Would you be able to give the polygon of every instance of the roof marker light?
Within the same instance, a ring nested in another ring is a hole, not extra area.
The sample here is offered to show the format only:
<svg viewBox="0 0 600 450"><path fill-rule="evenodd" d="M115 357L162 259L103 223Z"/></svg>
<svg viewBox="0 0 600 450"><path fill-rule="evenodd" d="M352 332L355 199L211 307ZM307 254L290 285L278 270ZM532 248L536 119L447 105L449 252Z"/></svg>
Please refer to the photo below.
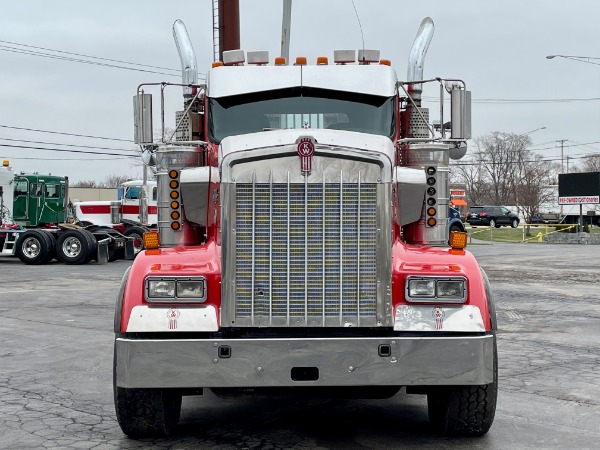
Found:
<svg viewBox="0 0 600 450"><path fill-rule="evenodd" d="M248 52L247 55L248 64L259 65L264 65L268 64L269 60L269 52L267 51L251 51L253 52Z"/></svg>
<svg viewBox="0 0 600 450"><path fill-rule="evenodd" d="M220 67L224 65L222 61L216 61L212 63L212 68Z"/></svg>
<svg viewBox="0 0 600 450"><path fill-rule="evenodd" d="M317 57L317 65L328 65L328 58L326 57Z"/></svg>
<svg viewBox="0 0 600 450"><path fill-rule="evenodd" d="M334 62L337 64L350 64L356 62L356 54L355 50L334 50Z"/></svg>
<svg viewBox="0 0 600 450"><path fill-rule="evenodd" d="M305 57L299 56L301 57L296 57L295 64L296 65L307 65L307 58Z"/></svg>
<svg viewBox="0 0 600 450"><path fill-rule="evenodd" d="M284 57L275 57L274 62L275 65L278 66L286 65L287 63L286 58Z"/></svg>
<svg viewBox="0 0 600 450"><path fill-rule="evenodd" d="M387 59L381 59L379 63L381 65L391 66L391 60Z"/></svg>
<svg viewBox="0 0 600 450"><path fill-rule="evenodd" d="M225 66L242 65L245 61L244 51L240 49L236 50L229 50L223 52L223 62Z"/></svg>
<svg viewBox="0 0 600 450"><path fill-rule="evenodd" d="M359 49L358 52L358 58L359 64L366 65L372 63L378 63L380 60L380 50L371 50Z"/></svg>

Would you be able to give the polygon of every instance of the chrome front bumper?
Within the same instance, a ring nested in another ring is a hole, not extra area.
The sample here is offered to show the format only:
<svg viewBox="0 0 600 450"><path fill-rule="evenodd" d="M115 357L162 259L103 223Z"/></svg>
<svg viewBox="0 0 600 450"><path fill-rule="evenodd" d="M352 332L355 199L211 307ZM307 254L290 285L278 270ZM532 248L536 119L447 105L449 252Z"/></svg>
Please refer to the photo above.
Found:
<svg viewBox="0 0 600 450"><path fill-rule="evenodd" d="M325 338L253 339L188 339L148 340L117 338L115 347L116 369L116 382L119 387L130 388L278 387L303 386L373 386L394 385L398 386L465 385L481 385L493 382L494 335L475 335L464 337Z"/></svg>

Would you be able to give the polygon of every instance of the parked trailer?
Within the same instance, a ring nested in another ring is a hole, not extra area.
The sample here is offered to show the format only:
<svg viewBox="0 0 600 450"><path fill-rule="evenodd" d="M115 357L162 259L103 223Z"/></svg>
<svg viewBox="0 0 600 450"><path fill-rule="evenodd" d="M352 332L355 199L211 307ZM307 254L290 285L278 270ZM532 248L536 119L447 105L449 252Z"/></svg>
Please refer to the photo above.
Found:
<svg viewBox="0 0 600 450"><path fill-rule="evenodd" d="M84 226L66 222L68 202L68 178L59 176L35 174L15 174L7 161L3 161L0 172L0 255L17 257L25 264L45 264L54 259L66 264L85 264L93 260L101 263L117 259L134 259L134 239L126 236L114 228L91 224Z"/></svg>

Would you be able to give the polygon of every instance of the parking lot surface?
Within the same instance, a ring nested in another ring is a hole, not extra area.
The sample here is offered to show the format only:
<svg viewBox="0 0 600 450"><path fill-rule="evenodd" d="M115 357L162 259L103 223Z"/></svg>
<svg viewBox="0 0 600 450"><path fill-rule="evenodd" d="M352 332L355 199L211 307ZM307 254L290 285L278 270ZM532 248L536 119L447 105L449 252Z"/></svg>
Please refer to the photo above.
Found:
<svg viewBox="0 0 600 450"><path fill-rule="evenodd" d="M498 244L469 246L490 278L498 315L499 395L496 419L489 433L481 438L453 438L437 436L429 429L425 397L400 393L389 400L260 399L220 399L208 392L204 396L184 398L181 420L174 437L137 441L124 437L115 419L112 391L113 308L121 276L129 263L121 261L103 265L67 266L54 263L47 266L25 266L15 259L0 259L0 448L13 449L65 448L124 449L134 448L285 449L381 449L418 447L424 449L457 448L481 449L550 448L600 448L600 247L588 245Z"/></svg>

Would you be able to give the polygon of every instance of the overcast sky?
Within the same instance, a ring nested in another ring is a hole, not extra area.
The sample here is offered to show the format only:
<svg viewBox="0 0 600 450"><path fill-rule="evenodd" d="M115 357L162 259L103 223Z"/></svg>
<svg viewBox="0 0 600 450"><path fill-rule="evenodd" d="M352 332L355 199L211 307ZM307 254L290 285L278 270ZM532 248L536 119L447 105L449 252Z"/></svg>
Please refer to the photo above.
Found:
<svg viewBox="0 0 600 450"><path fill-rule="evenodd" d="M66 175L73 181L93 179L99 181L110 175L142 176L138 162L129 158L11 147L23 146L125 154L133 150L132 98L139 83L164 81L179 82L179 58L172 37L172 23L179 18L185 22L197 56L200 73L208 70L212 61L212 0L174 0L170 2L150 0L105 0L98 2L78 0L24 0L1 3L0 23L0 59L2 67L0 89L0 159L9 159L15 170ZM425 77L454 77L464 79L473 96L473 131L474 137L494 131L524 133L542 127L547 127L531 134L535 149L549 158L561 156L556 140L565 140L565 156L576 158L600 150L600 58L586 63L563 58L545 59L552 54L600 57L598 30L600 3L596 0L547 1L537 0L504 0L498 3L473 0L411 2L396 0L354 0L363 30L365 48L380 49L382 58L391 59L400 79L406 79L406 60L421 19L429 15L435 23L435 34L425 61ZM332 57L334 49L362 48L362 40L358 21L351 0L293 0L290 56L307 56L311 62L321 55ZM271 59L279 53L282 9L280 0L240 0L241 45L244 50L270 50ZM135 66L139 69L164 72L159 74L23 54L34 52L119 66L126 64L21 46L24 45L173 69L177 71ZM22 128L107 138L97 139L15 129ZM181 94L173 90L174 109L180 105ZM437 89L425 94L435 96Z"/></svg>

